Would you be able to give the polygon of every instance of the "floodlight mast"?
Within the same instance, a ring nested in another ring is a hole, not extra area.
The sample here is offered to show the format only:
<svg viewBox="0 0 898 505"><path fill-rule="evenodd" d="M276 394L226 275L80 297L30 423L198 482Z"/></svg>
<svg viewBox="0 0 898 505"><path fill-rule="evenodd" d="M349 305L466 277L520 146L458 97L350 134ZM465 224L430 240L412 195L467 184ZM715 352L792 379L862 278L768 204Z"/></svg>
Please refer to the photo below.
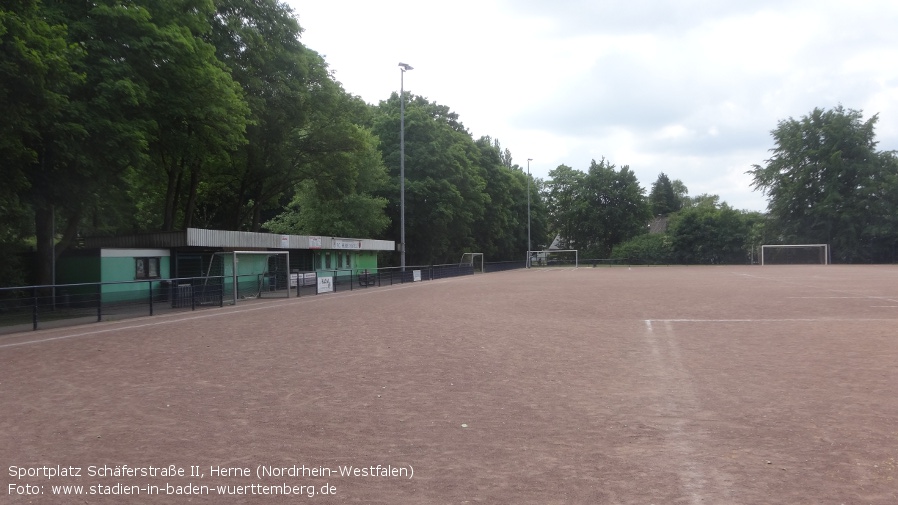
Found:
<svg viewBox="0 0 898 505"><path fill-rule="evenodd" d="M400 149L401 153L400 160L400 192L401 214L400 260L401 264L401 271L405 272L406 262L405 217L405 185L404 168L405 164L404 143L404 73L414 68L408 64L400 62L398 65L401 69L400 107L401 111L400 116L401 120L400 133Z"/></svg>
<svg viewBox="0 0 898 505"><path fill-rule="evenodd" d="M530 162L534 160L529 158L527 160L527 173L528 177L527 182L528 183L527 190L527 204L528 226L528 249L527 253L526 264L527 268L531 267L531 222L531 214L530 191Z"/></svg>

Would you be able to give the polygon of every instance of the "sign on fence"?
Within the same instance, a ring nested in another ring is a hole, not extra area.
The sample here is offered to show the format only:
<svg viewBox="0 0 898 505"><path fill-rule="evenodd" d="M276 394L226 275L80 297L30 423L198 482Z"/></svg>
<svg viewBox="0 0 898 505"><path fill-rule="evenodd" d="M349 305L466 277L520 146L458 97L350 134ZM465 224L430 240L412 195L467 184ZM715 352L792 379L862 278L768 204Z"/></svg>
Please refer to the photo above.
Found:
<svg viewBox="0 0 898 505"><path fill-rule="evenodd" d="M334 292L333 285L333 277L320 277L320 275L317 279L317 292L318 294L330 292Z"/></svg>
<svg viewBox="0 0 898 505"><path fill-rule="evenodd" d="M421 270L413 270L413 282L417 282L421 281Z"/></svg>

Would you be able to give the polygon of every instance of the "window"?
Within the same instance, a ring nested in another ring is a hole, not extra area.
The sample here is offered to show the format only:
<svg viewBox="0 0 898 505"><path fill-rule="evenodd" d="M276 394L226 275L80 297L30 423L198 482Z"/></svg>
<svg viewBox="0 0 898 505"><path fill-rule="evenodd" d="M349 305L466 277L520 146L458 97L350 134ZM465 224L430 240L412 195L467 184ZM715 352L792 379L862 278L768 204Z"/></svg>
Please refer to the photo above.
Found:
<svg viewBox="0 0 898 505"><path fill-rule="evenodd" d="M346 253L346 268L351 268L351 253Z"/></svg>
<svg viewBox="0 0 898 505"><path fill-rule="evenodd" d="M325 255L325 267L326 269L330 269L331 267L331 254L330 252L326 252Z"/></svg>
<svg viewBox="0 0 898 505"><path fill-rule="evenodd" d="M135 258L135 279L154 279L160 277L160 257L146 257L144 258Z"/></svg>

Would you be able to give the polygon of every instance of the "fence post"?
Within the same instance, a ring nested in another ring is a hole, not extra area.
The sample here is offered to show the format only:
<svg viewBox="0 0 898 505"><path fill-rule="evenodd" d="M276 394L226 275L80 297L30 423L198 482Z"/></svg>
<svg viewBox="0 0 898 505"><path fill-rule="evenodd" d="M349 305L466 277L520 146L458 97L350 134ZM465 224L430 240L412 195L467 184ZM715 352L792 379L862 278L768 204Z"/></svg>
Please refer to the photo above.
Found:
<svg viewBox="0 0 898 505"><path fill-rule="evenodd" d="M32 315L33 329L35 332L38 328L38 305L37 288L33 286L33 296Z"/></svg>
<svg viewBox="0 0 898 505"><path fill-rule="evenodd" d="M152 281L147 281L147 282L149 289L149 315L152 316L154 315L153 296L153 286Z"/></svg>
<svg viewBox="0 0 898 505"><path fill-rule="evenodd" d="M102 284L98 282L97 287L97 322L102 322Z"/></svg>
<svg viewBox="0 0 898 505"><path fill-rule="evenodd" d="M193 279L190 280L190 284L191 290L190 288L191 298L191 309L194 310L196 309L196 294L193 283Z"/></svg>

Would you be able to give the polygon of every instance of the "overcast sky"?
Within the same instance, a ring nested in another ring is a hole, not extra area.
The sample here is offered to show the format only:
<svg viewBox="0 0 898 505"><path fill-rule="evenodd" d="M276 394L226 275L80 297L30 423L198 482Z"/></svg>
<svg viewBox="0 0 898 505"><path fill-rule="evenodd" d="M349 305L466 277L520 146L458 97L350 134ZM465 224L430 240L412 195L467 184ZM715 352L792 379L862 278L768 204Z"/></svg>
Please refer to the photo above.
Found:
<svg viewBox="0 0 898 505"><path fill-rule="evenodd" d="M863 111L865 118L879 113L877 136L880 150L898 150L898 1L686 0L654 1L626 0L455 0L448 2L413 0L289 0L304 30L302 43L323 55L345 90L375 105L400 88L399 61L415 67L405 74L405 89L454 110L475 139L488 134L511 151L514 162L525 168L529 157L531 173L542 178L561 163L586 172L592 159L606 158L617 166L630 165L647 192L661 171L687 185L690 195L716 194L736 209L766 210L766 197L752 190L746 171L767 159L773 143L770 133L780 120L808 115L815 107L830 108L838 105Z"/></svg>

